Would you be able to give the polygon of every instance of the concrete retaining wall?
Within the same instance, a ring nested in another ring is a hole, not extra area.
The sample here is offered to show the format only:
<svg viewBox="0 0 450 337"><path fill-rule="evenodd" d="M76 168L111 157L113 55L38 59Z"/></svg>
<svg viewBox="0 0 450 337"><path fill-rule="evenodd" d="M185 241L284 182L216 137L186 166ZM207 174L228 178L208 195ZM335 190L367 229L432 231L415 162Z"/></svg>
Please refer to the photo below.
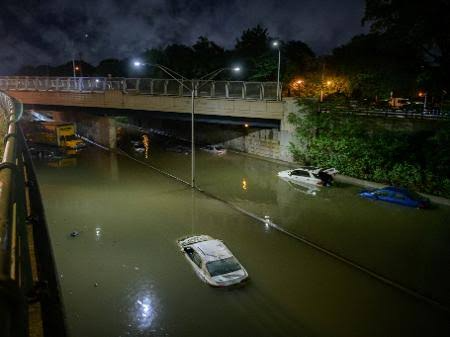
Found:
<svg viewBox="0 0 450 337"><path fill-rule="evenodd" d="M251 132L247 135L224 142L224 146L231 149L272 159L279 160L286 162L293 162L293 158L289 148L291 142L297 144L298 140L294 137L295 127L287 121L290 113L299 113L300 109L295 99L288 98L283 101L283 114L280 125L280 129L265 129Z"/></svg>
<svg viewBox="0 0 450 337"><path fill-rule="evenodd" d="M275 129L264 129L249 133L248 135L237 138L224 142L224 146L231 149L273 159L290 162L294 161L288 147L292 137L290 133L286 131L282 131Z"/></svg>

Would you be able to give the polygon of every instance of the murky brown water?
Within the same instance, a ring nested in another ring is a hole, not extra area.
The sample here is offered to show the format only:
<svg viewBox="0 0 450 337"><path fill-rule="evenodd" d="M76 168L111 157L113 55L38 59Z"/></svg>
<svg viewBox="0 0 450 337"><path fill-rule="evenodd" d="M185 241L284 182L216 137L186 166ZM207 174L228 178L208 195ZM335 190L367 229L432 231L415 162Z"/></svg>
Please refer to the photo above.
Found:
<svg viewBox="0 0 450 337"><path fill-rule="evenodd" d="M238 212L220 202L205 196L130 159L90 147L79 156L74 166L60 167L37 163L37 170L61 281L64 302L71 336L93 337L130 336L445 336L450 335L450 314L383 283L349 266ZM448 222L450 210L443 207L428 212L373 203L356 197L357 187L337 186L311 195L278 179L275 174L281 168L274 164L233 154L221 158L198 152L198 186L259 215L269 215L275 222L336 252L445 302L449 301L450 230ZM248 271L252 279L245 287L231 290L214 289L202 283L177 249L176 239L191 233L203 233L224 240ZM188 155L151 150L148 161L188 179L190 166ZM81 235L71 239L69 232L79 230Z"/></svg>

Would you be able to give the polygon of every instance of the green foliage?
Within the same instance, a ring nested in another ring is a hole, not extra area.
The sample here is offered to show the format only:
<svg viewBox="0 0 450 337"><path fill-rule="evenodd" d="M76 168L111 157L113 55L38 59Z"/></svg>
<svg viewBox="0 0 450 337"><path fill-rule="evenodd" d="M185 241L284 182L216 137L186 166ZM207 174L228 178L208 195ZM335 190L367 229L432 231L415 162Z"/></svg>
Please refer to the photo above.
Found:
<svg viewBox="0 0 450 337"><path fill-rule="evenodd" d="M435 133L417 135L397 130L391 131L366 125L366 120L356 117L343 117L338 114L313 112L315 102L309 102L309 113L302 115L291 114L288 121L296 126L298 144L291 144L290 148L295 160L304 164L331 167L336 167L342 174L359 178L398 186L402 186L428 193L450 197L450 132L450 128L448 124Z"/></svg>

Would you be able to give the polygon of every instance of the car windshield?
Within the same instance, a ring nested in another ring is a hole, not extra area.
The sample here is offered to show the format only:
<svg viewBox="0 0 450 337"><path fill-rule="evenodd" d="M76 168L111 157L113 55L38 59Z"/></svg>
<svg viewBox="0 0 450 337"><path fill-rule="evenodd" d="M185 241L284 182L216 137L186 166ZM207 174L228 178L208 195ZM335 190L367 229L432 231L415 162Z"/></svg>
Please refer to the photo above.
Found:
<svg viewBox="0 0 450 337"><path fill-rule="evenodd" d="M241 269L241 267L238 261L233 257L230 257L225 259L214 261L208 262L206 265L208 271L212 277L230 273Z"/></svg>
<svg viewBox="0 0 450 337"><path fill-rule="evenodd" d="M68 141L76 140L77 139L75 135L68 135L70 136L65 136L65 140Z"/></svg>

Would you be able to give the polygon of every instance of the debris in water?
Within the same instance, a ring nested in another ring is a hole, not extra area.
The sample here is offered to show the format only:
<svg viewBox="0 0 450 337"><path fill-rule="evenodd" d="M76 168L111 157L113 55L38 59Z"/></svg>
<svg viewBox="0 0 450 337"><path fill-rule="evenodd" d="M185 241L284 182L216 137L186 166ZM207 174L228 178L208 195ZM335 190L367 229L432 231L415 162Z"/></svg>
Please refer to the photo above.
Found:
<svg viewBox="0 0 450 337"><path fill-rule="evenodd" d="M94 287L98 287L99 285L96 281L94 284Z"/></svg>
<svg viewBox="0 0 450 337"><path fill-rule="evenodd" d="M71 237L77 237L81 234L77 231L72 231L70 234Z"/></svg>

